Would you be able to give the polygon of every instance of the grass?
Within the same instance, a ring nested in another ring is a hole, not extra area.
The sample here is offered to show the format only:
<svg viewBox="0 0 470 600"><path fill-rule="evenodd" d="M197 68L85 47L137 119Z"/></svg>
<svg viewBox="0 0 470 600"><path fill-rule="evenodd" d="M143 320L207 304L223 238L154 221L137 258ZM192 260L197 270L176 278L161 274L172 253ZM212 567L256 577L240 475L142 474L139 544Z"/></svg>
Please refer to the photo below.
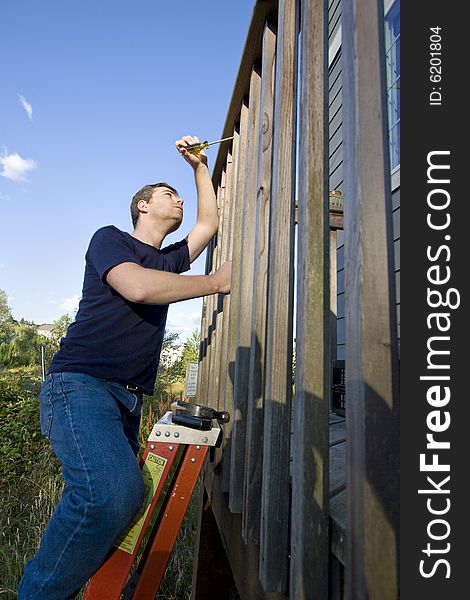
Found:
<svg viewBox="0 0 470 600"><path fill-rule="evenodd" d="M0 495L2 506L0 513L0 600L8 600L17 598L17 587L22 574L24 563L34 555L39 544L41 535L60 497L63 487L59 464L46 441L39 435L35 440L35 445L28 449L28 460L21 466L21 459L0 462ZM163 581L157 596L157 600L189 600L191 592L192 569L194 545L197 523L199 493L197 489L191 500ZM147 398L143 408L141 436L143 446L154 423L168 408L171 403L171 398L162 405L154 398ZM32 402L31 396L25 399L22 395L18 402ZM0 408L7 405L4 398L0 397ZM28 388L31 382L27 382L24 387ZM12 463L16 465L15 470L11 468ZM21 427L24 436L25 427ZM39 430L39 421L36 426Z"/></svg>
<svg viewBox="0 0 470 600"><path fill-rule="evenodd" d="M63 487L59 466L51 451L46 446L35 467L22 474L0 479L0 492L2 500L2 509L0 513L0 598L16 598L16 592L19 580L21 576L24 563L32 557L39 543L40 537L59 498Z"/></svg>
<svg viewBox="0 0 470 600"><path fill-rule="evenodd" d="M194 547L197 525L199 506L201 479L196 487L190 502L176 541L174 551L170 559L167 569L156 598L158 600L190 600L191 596L191 589Z"/></svg>

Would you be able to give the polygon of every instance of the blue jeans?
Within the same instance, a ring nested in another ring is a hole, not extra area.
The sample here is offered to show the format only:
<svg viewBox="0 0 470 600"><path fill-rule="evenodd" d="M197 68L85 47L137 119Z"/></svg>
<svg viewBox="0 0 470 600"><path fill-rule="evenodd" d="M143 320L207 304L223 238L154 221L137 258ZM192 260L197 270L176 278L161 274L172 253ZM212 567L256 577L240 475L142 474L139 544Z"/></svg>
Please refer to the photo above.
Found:
<svg viewBox="0 0 470 600"><path fill-rule="evenodd" d="M61 463L65 487L61 498L45 530L37 554L25 566L18 593L19 600L66 600L79 590L103 562L115 539L127 526L143 503L144 494L142 474L136 457L139 447L138 437L142 396L129 391L119 384L83 374L62 372L49 374L42 386L40 396L40 417L42 434L47 436L54 451Z"/></svg>

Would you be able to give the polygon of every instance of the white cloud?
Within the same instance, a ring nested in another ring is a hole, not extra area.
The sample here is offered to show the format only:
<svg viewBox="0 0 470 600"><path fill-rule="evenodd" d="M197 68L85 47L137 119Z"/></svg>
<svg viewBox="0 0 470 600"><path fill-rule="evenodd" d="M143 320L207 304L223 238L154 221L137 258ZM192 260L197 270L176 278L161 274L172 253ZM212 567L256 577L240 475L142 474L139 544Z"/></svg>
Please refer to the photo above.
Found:
<svg viewBox="0 0 470 600"><path fill-rule="evenodd" d="M12 154L0 156L0 163L3 167L3 170L0 175L5 177L13 181L27 181L27 173L32 170L36 169L37 165L35 161L31 159L24 159L16 153Z"/></svg>
<svg viewBox="0 0 470 600"><path fill-rule="evenodd" d="M0 192L0 201L5 201L10 202L11 200L9 196L4 194Z"/></svg>
<svg viewBox="0 0 470 600"><path fill-rule="evenodd" d="M180 310L177 312L177 305L170 304L166 325L169 330L178 332L181 336L177 343L183 343L192 333L195 329L200 330L201 311L185 312L181 312L181 306L179 306Z"/></svg>
<svg viewBox="0 0 470 600"><path fill-rule="evenodd" d="M75 295L70 298L66 299L61 305L60 303L60 308L66 311L67 312L75 312L78 308L80 297L79 295Z"/></svg>
<svg viewBox="0 0 470 600"><path fill-rule="evenodd" d="M30 121L32 121L32 115L33 111L32 106L26 99L23 95L19 94L18 95L19 101L22 106L26 112Z"/></svg>

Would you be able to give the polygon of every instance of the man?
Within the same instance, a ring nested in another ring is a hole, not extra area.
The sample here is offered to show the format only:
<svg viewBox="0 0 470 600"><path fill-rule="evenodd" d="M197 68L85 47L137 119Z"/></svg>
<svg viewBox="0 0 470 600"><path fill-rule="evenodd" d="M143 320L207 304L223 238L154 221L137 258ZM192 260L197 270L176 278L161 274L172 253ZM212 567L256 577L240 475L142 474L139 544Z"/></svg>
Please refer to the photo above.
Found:
<svg viewBox="0 0 470 600"><path fill-rule="evenodd" d="M87 253L82 297L77 315L53 360L40 394L41 432L47 436L62 465L65 486L63 495L44 533L37 554L25 567L19 590L19 600L63 600L73 597L102 563L116 538L126 527L143 503L143 481L136 457L139 447L138 439L142 394L152 394L165 327L168 303L230 291L231 263L227 262L215 274L204 276L181 276L207 245L218 228L217 204L204 153L192 155L184 147L198 141L197 137L185 136L175 143L178 151L194 170L198 199L197 222L186 239L161 249L164 238L180 226L183 216L183 201L172 186L162 183L146 186L133 197L131 208L134 230L131 235L110 225L99 230L92 237Z"/></svg>

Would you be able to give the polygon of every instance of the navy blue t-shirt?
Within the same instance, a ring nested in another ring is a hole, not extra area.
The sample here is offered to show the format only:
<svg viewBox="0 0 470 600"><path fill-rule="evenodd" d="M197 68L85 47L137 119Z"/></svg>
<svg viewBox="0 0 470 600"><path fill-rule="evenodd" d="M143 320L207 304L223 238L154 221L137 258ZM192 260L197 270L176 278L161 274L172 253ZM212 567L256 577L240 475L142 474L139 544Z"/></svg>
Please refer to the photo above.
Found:
<svg viewBox="0 0 470 600"><path fill-rule="evenodd" d="M168 304L162 305L138 304L127 300L106 283L106 275L111 268L121 263L132 262L147 268L176 273L187 271L190 267L189 252L186 239L159 250L112 226L107 226L98 230L92 237L86 256L85 273L82 294L76 319L69 327L66 336L62 339L59 350L54 356L49 372L60 372L65 371L82 373L140 387L149 395L153 392L167 316Z"/></svg>

